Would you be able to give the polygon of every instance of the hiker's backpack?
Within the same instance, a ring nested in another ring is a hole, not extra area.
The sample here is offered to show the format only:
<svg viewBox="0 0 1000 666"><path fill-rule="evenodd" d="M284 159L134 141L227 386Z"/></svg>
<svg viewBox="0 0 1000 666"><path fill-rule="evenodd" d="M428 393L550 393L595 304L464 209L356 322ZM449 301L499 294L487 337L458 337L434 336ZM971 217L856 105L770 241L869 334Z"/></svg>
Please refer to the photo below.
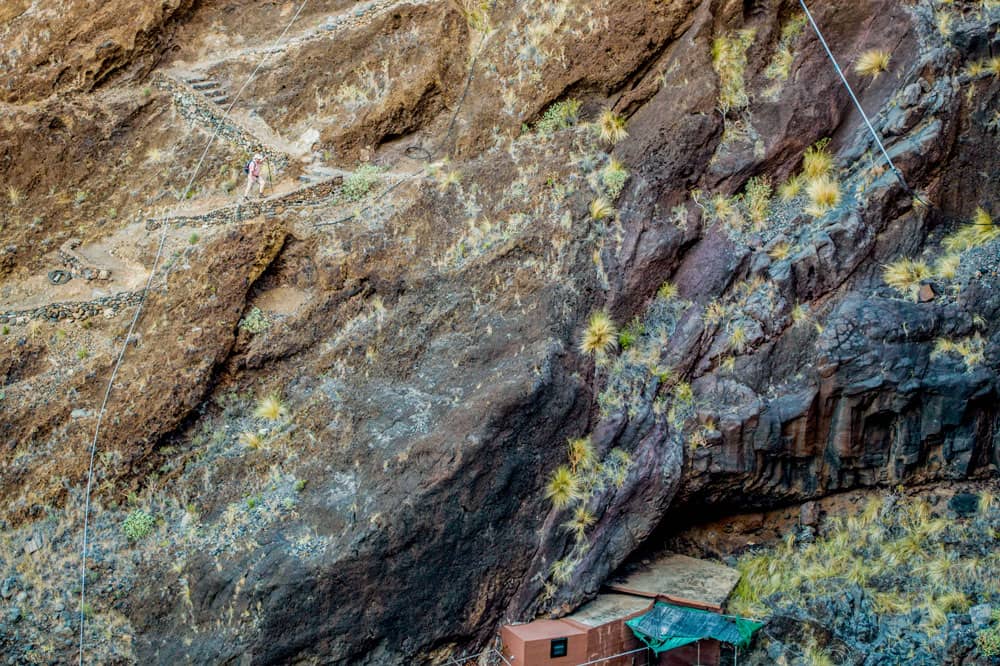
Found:
<svg viewBox="0 0 1000 666"><path fill-rule="evenodd" d="M244 164L243 172L245 175L250 173L250 165L252 161L253 160L251 160Z"/></svg>

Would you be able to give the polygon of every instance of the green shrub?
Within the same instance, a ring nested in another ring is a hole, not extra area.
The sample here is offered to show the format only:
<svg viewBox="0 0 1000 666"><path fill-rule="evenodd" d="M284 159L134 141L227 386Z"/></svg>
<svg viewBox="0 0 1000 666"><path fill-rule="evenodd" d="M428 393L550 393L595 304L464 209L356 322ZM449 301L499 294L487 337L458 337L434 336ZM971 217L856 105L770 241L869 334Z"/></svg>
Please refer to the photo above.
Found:
<svg viewBox="0 0 1000 666"><path fill-rule="evenodd" d="M136 509L128 515L122 525L122 530L126 537L131 541L136 541L145 537L151 533L155 523L155 518L147 512L141 509Z"/></svg>
<svg viewBox="0 0 1000 666"><path fill-rule="evenodd" d="M602 173L602 182L607 192L609 197L612 201L618 198L629 176L629 172L620 161L612 157Z"/></svg>
<svg viewBox="0 0 1000 666"><path fill-rule="evenodd" d="M990 626L980 631L977 635L977 645L984 656L989 657L993 657L1000 656L1000 611L994 611L992 616L993 622Z"/></svg>
<svg viewBox="0 0 1000 666"><path fill-rule="evenodd" d="M547 136L558 130L569 128L578 122L581 102L574 99L567 99L553 104L545 111L541 119L536 123L535 128L538 133Z"/></svg>
<svg viewBox="0 0 1000 666"><path fill-rule="evenodd" d="M258 307L254 306L239 322L239 328L253 334L257 334L267 330L270 326L270 322L266 314Z"/></svg>
<svg viewBox="0 0 1000 666"><path fill-rule="evenodd" d="M348 201L357 201L363 199L379 181L379 176L380 170L378 166L367 164L359 167L352 173L344 177L341 193L344 199Z"/></svg>

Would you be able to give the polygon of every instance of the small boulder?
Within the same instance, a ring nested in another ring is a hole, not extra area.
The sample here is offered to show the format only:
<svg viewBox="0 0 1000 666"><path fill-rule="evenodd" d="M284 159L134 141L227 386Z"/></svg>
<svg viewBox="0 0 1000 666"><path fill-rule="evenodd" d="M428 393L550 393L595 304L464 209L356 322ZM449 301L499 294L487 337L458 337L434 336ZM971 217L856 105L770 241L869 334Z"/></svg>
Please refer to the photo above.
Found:
<svg viewBox="0 0 1000 666"><path fill-rule="evenodd" d="M926 283L920 286L918 293L918 300L922 303L933 301L938 295L933 285Z"/></svg>
<svg viewBox="0 0 1000 666"><path fill-rule="evenodd" d="M960 516L969 516L975 514L978 510L979 497L975 494L969 493L956 493L950 500L948 504L950 509Z"/></svg>
<svg viewBox="0 0 1000 666"><path fill-rule="evenodd" d="M816 502L811 501L803 504L800 508L800 515L799 520L802 525L811 526L817 525L819 521L819 508Z"/></svg>
<svg viewBox="0 0 1000 666"><path fill-rule="evenodd" d="M991 624L993 610L991 604L980 604L969 609L970 618L974 626L979 629L987 627Z"/></svg>

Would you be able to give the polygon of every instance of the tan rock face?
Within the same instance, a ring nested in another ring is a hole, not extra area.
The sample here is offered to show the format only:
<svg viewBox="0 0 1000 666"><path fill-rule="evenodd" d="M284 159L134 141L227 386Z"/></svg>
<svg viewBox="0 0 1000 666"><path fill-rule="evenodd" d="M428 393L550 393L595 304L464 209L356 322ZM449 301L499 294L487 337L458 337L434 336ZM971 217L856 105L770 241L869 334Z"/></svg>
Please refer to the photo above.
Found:
<svg viewBox="0 0 1000 666"><path fill-rule="evenodd" d="M422 663L489 644L499 621L568 612L595 591L629 555L701 515L761 511L850 489L990 474L997 461L997 239L954 235L962 222L995 213L997 77L970 75L1000 17L949 6L950 36L923 7L898 3L826 3L816 14L902 173L935 207L923 207L883 163L814 36L791 5L730 2L311 2L276 46L298 3L68 3L59 17L39 3L5 3L0 163L6 191L0 204L0 407L0 518L6 522L0 576L32 592L16 634L0 632L0 651L23 660L44 640L59 661L75 660L76 629L63 594L78 584L82 496L96 415L162 238L164 253L113 388L99 441L91 521L92 613L84 630L89 658L104 663L324 662L350 664ZM108 280L46 281L69 240L97 269L113 266ZM268 157L263 200L244 200L246 160L260 147ZM891 70L871 79L851 69L859 53L889 48ZM605 309L610 317L599 355L580 349L591 314ZM613 143L599 131L606 108L619 115L627 134ZM155 518L144 537L121 527L138 510ZM564 465L562 490L549 482Z"/></svg>

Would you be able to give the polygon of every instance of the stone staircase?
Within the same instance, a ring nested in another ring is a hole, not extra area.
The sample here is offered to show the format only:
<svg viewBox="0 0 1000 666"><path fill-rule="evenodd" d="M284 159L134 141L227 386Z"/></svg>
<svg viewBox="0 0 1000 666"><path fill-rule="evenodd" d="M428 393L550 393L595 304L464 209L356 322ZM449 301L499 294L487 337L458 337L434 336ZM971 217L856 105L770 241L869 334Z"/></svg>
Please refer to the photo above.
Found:
<svg viewBox="0 0 1000 666"><path fill-rule="evenodd" d="M238 122L233 116L225 114L229 96L216 81L196 74L158 71L153 75L154 84L171 94L182 117L201 125L209 132L217 132L219 138L243 150L248 155L259 152L266 156L276 173L283 171L290 161L286 153L274 147Z"/></svg>
<svg viewBox="0 0 1000 666"><path fill-rule="evenodd" d="M193 89L199 92L203 95L211 102L219 106L225 106L229 104L231 100L229 94L220 82L213 79L197 76L185 77L185 82Z"/></svg>

